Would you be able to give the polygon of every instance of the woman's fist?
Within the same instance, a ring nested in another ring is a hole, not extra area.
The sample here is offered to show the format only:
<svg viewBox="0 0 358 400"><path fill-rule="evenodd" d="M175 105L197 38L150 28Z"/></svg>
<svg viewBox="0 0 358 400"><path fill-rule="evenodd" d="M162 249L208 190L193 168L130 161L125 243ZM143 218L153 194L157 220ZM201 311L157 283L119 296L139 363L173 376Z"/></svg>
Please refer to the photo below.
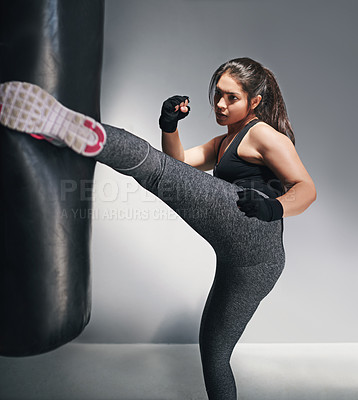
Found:
<svg viewBox="0 0 358 400"><path fill-rule="evenodd" d="M178 121L184 118L189 114L190 108L188 105L189 101L189 96L184 96L176 95L169 98L164 102L162 106L161 115L159 121L159 125L162 131L172 133L176 131Z"/></svg>

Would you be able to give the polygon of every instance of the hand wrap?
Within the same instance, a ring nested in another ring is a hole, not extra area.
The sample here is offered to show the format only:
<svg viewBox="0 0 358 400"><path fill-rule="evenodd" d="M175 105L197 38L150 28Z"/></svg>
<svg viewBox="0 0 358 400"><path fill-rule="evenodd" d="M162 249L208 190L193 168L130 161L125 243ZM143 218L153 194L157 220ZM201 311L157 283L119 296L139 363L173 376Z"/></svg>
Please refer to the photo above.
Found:
<svg viewBox="0 0 358 400"><path fill-rule="evenodd" d="M246 216L251 217L255 217L261 220L269 222L281 219L283 216L283 209L282 205L279 200L270 198L266 198L260 195L257 191L244 188L238 192L239 200L236 202L241 211L245 213Z"/></svg>
<svg viewBox="0 0 358 400"><path fill-rule="evenodd" d="M187 96L176 95L169 98L164 102L162 106L161 115L159 121L159 125L162 131L172 133L176 131L178 121L186 117L189 113L190 107L186 106L189 110L185 113L181 112L180 106L176 112L174 107L190 98Z"/></svg>

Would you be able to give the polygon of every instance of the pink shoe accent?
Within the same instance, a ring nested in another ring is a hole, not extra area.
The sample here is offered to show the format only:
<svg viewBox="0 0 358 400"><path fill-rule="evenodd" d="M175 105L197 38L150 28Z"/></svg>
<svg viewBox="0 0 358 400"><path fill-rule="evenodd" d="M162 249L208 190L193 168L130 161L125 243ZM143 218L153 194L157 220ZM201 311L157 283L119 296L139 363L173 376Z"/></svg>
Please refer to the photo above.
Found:
<svg viewBox="0 0 358 400"><path fill-rule="evenodd" d="M84 153L88 154L97 153L103 146L103 144L105 140L105 134L102 128L102 127L97 124L94 125L91 120L86 120L83 125L90 129L94 132L96 133L98 139L96 143L93 145L87 145L85 148Z"/></svg>
<svg viewBox="0 0 358 400"><path fill-rule="evenodd" d="M35 134L31 134L29 135L36 139L41 140L45 140L45 138L41 135Z"/></svg>

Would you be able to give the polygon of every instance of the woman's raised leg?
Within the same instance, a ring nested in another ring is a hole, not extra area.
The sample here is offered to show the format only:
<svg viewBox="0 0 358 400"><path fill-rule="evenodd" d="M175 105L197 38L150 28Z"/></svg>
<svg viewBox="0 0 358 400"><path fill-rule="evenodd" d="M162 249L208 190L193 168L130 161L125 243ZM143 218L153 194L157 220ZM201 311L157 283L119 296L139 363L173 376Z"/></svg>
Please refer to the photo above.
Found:
<svg viewBox="0 0 358 400"><path fill-rule="evenodd" d="M150 146L146 141L124 130L105 125L106 143L100 125L72 111L60 109L57 115L58 135L52 136L57 140L62 140L80 154L88 155L92 152L96 159L121 173L132 176L145 188L157 196L176 212L194 229L211 244L217 254L217 267L216 276L204 310L200 332L200 346L205 382L210 400L236 400L236 388L229 362L233 349L260 302L271 290L281 273L284 263L284 252L282 242L282 221L266 222L246 217L237 207L237 187L172 158ZM18 110L1 112L1 123L6 124L10 121L11 128L25 131L29 125L40 129L32 133L41 133L41 127L48 129L44 133L51 138L52 129L47 118L52 112L46 113L40 106L40 113L30 111L29 124L17 123ZM66 129L68 119L70 119L71 135ZM21 108L22 102L21 97L16 106ZM12 94L12 100L14 104L16 100Z"/></svg>
<svg viewBox="0 0 358 400"><path fill-rule="evenodd" d="M266 250L269 245L278 246L282 251L282 226L281 221L266 222L253 218L248 218L237 207L237 186L217 178L205 172L198 170L155 149L146 141L122 129L104 125L107 135L107 142L102 151L94 159L109 166L123 174L131 176L138 181L140 185L157 196L176 212L194 229L210 243L219 256L225 259L225 255L229 253L238 257L241 267L254 265L269 261L281 261L279 255L270 257Z"/></svg>

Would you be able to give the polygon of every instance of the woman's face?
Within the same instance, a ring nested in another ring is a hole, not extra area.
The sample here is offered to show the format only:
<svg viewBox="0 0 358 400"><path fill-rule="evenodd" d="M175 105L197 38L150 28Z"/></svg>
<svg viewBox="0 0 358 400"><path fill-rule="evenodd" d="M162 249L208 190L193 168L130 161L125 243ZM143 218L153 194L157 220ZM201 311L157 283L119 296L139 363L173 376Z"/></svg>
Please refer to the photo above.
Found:
<svg viewBox="0 0 358 400"><path fill-rule="evenodd" d="M216 87L214 98L214 102L216 118L217 123L222 126L231 125L243 120L250 114L250 110L248 108L247 94L243 90L241 84L234 80L228 73L224 73L219 80Z"/></svg>

